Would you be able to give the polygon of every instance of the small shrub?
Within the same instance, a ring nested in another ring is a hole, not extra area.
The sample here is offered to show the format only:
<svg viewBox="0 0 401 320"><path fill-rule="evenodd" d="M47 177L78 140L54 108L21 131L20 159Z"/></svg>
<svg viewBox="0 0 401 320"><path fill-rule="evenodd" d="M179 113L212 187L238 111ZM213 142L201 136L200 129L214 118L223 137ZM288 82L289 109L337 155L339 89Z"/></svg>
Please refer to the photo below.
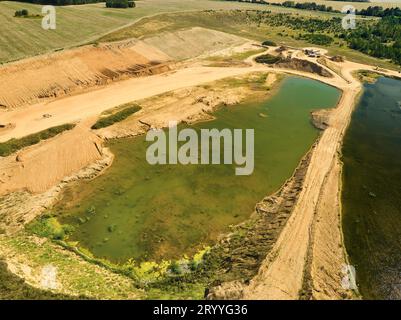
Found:
<svg viewBox="0 0 401 320"><path fill-rule="evenodd" d="M114 224L110 225L109 225L107 229L108 231L108 232L112 233L116 230L117 226Z"/></svg>
<svg viewBox="0 0 401 320"><path fill-rule="evenodd" d="M276 46L276 43L270 40L264 40L266 41L262 42L262 45L265 46Z"/></svg>
<svg viewBox="0 0 401 320"><path fill-rule="evenodd" d="M131 115L137 112L141 109L138 105L133 105L133 106L126 108L111 115L100 118L91 128L94 129L98 129L102 128L107 127L117 122L119 122L127 118Z"/></svg>
<svg viewBox="0 0 401 320"><path fill-rule="evenodd" d="M273 64L278 62L281 61L281 58L277 56L275 56L268 54L264 54L255 58L255 61L259 63L268 64Z"/></svg>
<svg viewBox="0 0 401 320"><path fill-rule="evenodd" d="M175 261L171 263L168 269L170 269L168 270L174 274L178 275L182 273L181 267L180 266L178 262L176 261Z"/></svg>
<svg viewBox="0 0 401 320"><path fill-rule="evenodd" d="M26 17L30 14L29 13L27 9L21 9L23 10L19 10L15 11L15 12L14 16L17 17Z"/></svg>
<svg viewBox="0 0 401 320"><path fill-rule="evenodd" d="M33 145L38 143L42 140L45 140L55 136L64 131L69 130L75 127L75 124L66 124L58 126L49 128L45 130L27 136L22 138L16 139L11 139L3 143L0 143L0 156L4 157L9 155L25 147Z"/></svg>

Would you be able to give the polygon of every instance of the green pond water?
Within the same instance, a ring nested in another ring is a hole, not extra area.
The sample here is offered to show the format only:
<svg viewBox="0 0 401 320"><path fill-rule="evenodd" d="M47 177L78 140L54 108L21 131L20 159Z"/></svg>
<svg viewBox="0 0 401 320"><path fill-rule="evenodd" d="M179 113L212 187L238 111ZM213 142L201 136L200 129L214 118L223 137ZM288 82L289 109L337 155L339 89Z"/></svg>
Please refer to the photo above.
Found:
<svg viewBox="0 0 401 320"><path fill-rule="evenodd" d="M363 297L367 299L384 299L401 298L401 81L381 77L375 84L365 84L364 93L353 115L351 123L346 135L343 148L344 171L343 175L344 187L342 196L344 209L343 226L346 246L351 262L355 266L358 285Z"/></svg>
<svg viewBox="0 0 401 320"><path fill-rule="evenodd" d="M235 176L235 165L149 165L145 159L146 149L151 143L140 137L115 140L108 144L115 156L114 164L101 176L91 181L84 181L66 189L62 199L54 209L62 223L74 224L75 230L69 240L79 241L79 245L89 250L96 256L120 263L132 258L141 261L180 258L185 254L191 255L217 238L219 234L229 231L229 226L246 220L254 210L255 204L265 196L277 190L292 174L299 162L318 136L318 131L310 124L310 112L315 109L335 107L340 94L337 89L312 80L294 77L284 78L276 94L265 101L243 103L235 106L224 107L215 112L216 119L191 126L197 130L204 128L228 128L243 129L250 128L255 130L255 169L251 176ZM260 117L261 112L268 117Z"/></svg>

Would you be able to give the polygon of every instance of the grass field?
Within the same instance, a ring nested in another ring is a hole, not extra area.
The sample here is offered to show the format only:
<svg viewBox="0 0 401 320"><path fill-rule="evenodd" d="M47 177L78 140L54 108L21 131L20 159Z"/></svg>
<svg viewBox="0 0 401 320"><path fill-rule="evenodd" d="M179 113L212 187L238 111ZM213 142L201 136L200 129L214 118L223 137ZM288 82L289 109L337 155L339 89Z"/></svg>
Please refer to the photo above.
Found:
<svg viewBox="0 0 401 320"><path fill-rule="evenodd" d="M324 4L324 5L333 7L333 9L340 10L345 6L347 5L351 5L355 7L357 9L362 9L366 8L370 6L382 6L383 8L400 6L401 5L401 1L376 1L374 0L370 2L353 2L341 1L319 0L293 0L293 1L301 3L308 2L314 2L318 4ZM288 0L266 0L267 2L274 3L282 3Z"/></svg>
<svg viewBox="0 0 401 320"><path fill-rule="evenodd" d="M57 29L45 31L41 27L41 19L14 18L14 11L26 8L32 14L40 14L42 6L25 3L0 1L0 63L16 60L26 57L40 54L53 50L75 46L93 41L105 34L121 27L134 23L141 18L167 12L202 10L212 9L216 10L223 9L254 9L287 12L295 12L291 9L250 3L212 0L143 0L137 2L137 7L133 9L117 9L105 8L104 3L74 6L56 7ZM298 13L304 15L328 15L325 13L299 10ZM365 4L354 4L358 7ZM341 6L347 4L340 1ZM318 2L326 2L328 1L316 0Z"/></svg>
<svg viewBox="0 0 401 320"><path fill-rule="evenodd" d="M286 27L252 23L246 20L243 15L235 11L229 12L189 12L165 14L154 17L145 18L131 26L119 30L111 33L99 39L99 41L112 41L121 40L134 37L139 38L145 38L161 32L170 32L181 29L197 26L234 34L240 36L258 41L270 40L280 45L299 47L311 46L312 44L298 37L300 33L305 33L300 30L296 30ZM385 60L375 58L354 50L349 49L344 40L336 38L331 45L322 48L328 49L330 55L343 55L349 60L392 69L400 70L400 67L393 64ZM316 12L301 10L296 10L297 13L300 12L305 16L314 16ZM325 17L330 18L337 15L333 14L319 15L321 17Z"/></svg>

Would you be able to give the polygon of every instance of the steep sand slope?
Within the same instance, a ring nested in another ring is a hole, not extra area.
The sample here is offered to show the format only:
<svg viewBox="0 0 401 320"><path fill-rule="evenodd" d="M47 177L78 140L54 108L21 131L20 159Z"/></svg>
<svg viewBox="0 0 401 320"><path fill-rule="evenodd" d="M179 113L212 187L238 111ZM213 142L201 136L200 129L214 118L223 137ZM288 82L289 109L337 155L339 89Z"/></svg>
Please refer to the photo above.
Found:
<svg viewBox="0 0 401 320"><path fill-rule="evenodd" d="M352 298L352 293L341 285L342 280L345 275L343 271L344 266L347 262L343 245L341 214L341 164L337 155L326 178L319 201L317 205L312 232L312 236L308 260L307 272L304 286L309 298L320 300L325 299L337 299Z"/></svg>
<svg viewBox="0 0 401 320"><path fill-rule="evenodd" d="M101 139L83 127L79 125L70 131L31 147L25 149L15 155L3 158L0 157L0 195L14 191L24 189L36 193L45 191L66 177L78 171L82 168L94 162L102 157L101 144Z"/></svg>
<svg viewBox="0 0 401 320"><path fill-rule="evenodd" d="M302 190L293 213L275 245L260 268L259 273L243 291L243 298L248 299L299 299L303 289L309 290L308 298L338 299L353 296L352 292L342 289L340 280L343 276L342 271L342 265L346 260L342 242L340 197L339 187L340 183L340 175L339 154L344 133L350 120L352 111L362 86L351 74L356 71L362 69L376 71L374 67L350 62L335 64L341 72L328 81L324 79L319 79L344 91L336 109L331 112L329 126L322 135L313 153ZM382 75L400 77L399 73L395 71L381 70ZM319 78L309 74L308 77Z"/></svg>
<svg viewBox="0 0 401 320"><path fill-rule="evenodd" d="M9 109L37 102L43 99L55 98L87 88L108 83L122 78L153 74L167 71L168 67L164 63L173 59L159 50L139 41L133 40L124 42L94 46L87 46L24 60L0 67L0 107Z"/></svg>
<svg viewBox="0 0 401 320"><path fill-rule="evenodd" d="M215 52L224 49L228 47L237 46L249 41L243 38L223 32L199 27L194 27L194 28L172 32L167 32L145 39L144 42L159 49L167 54L177 60L182 60L196 57L203 54Z"/></svg>

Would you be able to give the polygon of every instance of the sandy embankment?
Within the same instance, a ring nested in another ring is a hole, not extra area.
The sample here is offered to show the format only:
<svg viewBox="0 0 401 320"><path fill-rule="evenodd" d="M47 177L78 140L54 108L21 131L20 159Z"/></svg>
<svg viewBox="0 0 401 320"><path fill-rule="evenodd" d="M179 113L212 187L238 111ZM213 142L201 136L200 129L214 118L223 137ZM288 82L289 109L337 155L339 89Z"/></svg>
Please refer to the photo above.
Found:
<svg viewBox="0 0 401 320"><path fill-rule="evenodd" d="M128 78L161 73L169 70L169 64L173 59L156 48L136 39L119 43L103 44L96 46L90 45L69 50L39 56L0 66L0 77L2 84L0 88L0 109L12 109L40 102L53 100L60 97L81 92L91 88L106 85L114 81Z"/></svg>
<svg viewBox="0 0 401 320"><path fill-rule="evenodd" d="M302 190L294 210L288 222L274 247L267 257L258 274L244 290L244 299L296 299L300 298L333 299L352 298L356 293L341 287L341 279L345 276L342 272L343 265L347 263L346 252L343 246L341 220L341 182L341 167L340 156L342 140L351 118L351 114L363 86L351 76L354 71L365 69L374 71L374 67L350 62L337 64L342 74L330 83L342 90L342 96L337 107L331 113L327 128L323 133L313 153ZM382 75L399 76L397 72L393 71L381 70Z"/></svg>
<svg viewBox="0 0 401 320"><path fill-rule="evenodd" d="M69 174L76 172L93 162L102 158L102 140L85 127L79 126L54 138L23 150L14 155L0 159L0 196L18 190L25 189L30 192L35 193L45 192L50 187L56 184Z"/></svg>
<svg viewBox="0 0 401 320"><path fill-rule="evenodd" d="M287 224L272 251L261 268L258 276L252 282L244 297L251 299L297 299L302 285L304 270L315 212L318 204L321 199L321 192L326 178L329 173L338 151L354 105L355 100L360 90L360 85L353 88L344 88L343 94L336 110L333 111L328 128L324 132L312 156L311 161L306 177L303 189L296 206Z"/></svg>

